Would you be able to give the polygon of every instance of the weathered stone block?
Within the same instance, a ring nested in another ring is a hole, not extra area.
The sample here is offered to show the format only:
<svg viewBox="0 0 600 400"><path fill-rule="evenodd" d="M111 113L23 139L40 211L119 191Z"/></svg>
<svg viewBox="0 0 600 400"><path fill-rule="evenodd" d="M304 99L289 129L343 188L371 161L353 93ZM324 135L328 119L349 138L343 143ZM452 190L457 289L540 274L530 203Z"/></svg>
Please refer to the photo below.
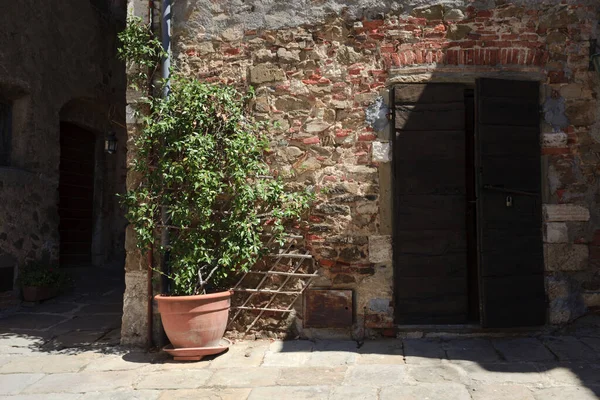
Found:
<svg viewBox="0 0 600 400"><path fill-rule="evenodd" d="M363 251L359 247L351 246L352 247L347 247L341 250L339 256L339 260L350 263L364 261L365 255Z"/></svg>
<svg viewBox="0 0 600 400"><path fill-rule="evenodd" d="M319 213L329 215L350 215L350 208L349 206L333 204L327 203L317 205L316 210Z"/></svg>
<svg viewBox="0 0 600 400"><path fill-rule="evenodd" d="M448 26L447 37L448 39L453 40L461 40L465 38L472 30L471 26L465 25L453 25L455 24Z"/></svg>
<svg viewBox="0 0 600 400"><path fill-rule="evenodd" d="M375 162L382 162L382 163L391 161L390 152L390 146L389 142L372 142L372 161Z"/></svg>
<svg viewBox="0 0 600 400"><path fill-rule="evenodd" d="M348 165L344 167L347 173L347 178L359 181L370 182L376 181L378 176L377 169L372 167L357 165Z"/></svg>
<svg viewBox="0 0 600 400"><path fill-rule="evenodd" d="M569 285L567 281L559 277L553 276L547 276L545 280L546 287L546 291L547 295L552 302L558 299L565 299L570 295Z"/></svg>
<svg viewBox="0 0 600 400"><path fill-rule="evenodd" d="M555 29L562 28L566 28L569 24L573 24L577 21L577 17L574 11L568 8L564 5L557 6L557 11L548 10L545 14L540 16L540 20L538 28L538 31L544 31L550 28Z"/></svg>
<svg viewBox="0 0 600 400"><path fill-rule="evenodd" d="M369 261L373 263L388 263L392 261L392 241L391 236L386 235L384 236L369 236Z"/></svg>
<svg viewBox="0 0 600 400"><path fill-rule="evenodd" d="M147 320L146 316L147 286L147 278L145 270L137 272L127 272L125 275L125 281L126 287L124 295L123 313L121 333L121 344L126 345L142 346L146 344L146 332Z"/></svg>
<svg viewBox="0 0 600 400"><path fill-rule="evenodd" d="M542 147L547 148L558 148L567 146L567 141L568 137L566 133L562 132L557 132L553 133L542 133Z"/></svg>
<svg viewBox="0 0 600 400"><path fill-rule="evenodd" d="M592 98L592 92L590 89L579 83L571 83L561 87L559 91L562 97L566 99L573 99ZM564 34L558 32L555 34L560 34L564 44L565 37L564 39Z"/></svg>
<svg viewBox="0 0 600 400"><path fill-rule="evenodd" d="M443 4L437 4L432 6L421 7L414 9L413 14L417 17L421 18L425 18L429 20L440 20L444 17L443 10Z"/></svg>
<svg viewBox="0 0 600 400"><path fill-rule="evenodd" d="M293 50L291 51L284 48L279 48L277 52L277 56L280 61L288 63L300 61L300 50Z"/></svg>
<svg viewBox="0 0 600 400"><path fill-rule="evenodd" d="M578 100L568 101L566 109L566 114L570 121L572 125L577 126L587 126L592 125L595 121L596 105L595 101L592 101L588 99L584 99L582 100Z"/></svg>
<svg viewBox="0 0 600 400"><path fill-rule="evenodd" d="M587 268L589 256L589 249L587 245L583 244L572 244L564 243L556 244L545 244L544 249L545 267L547 271L573 271L584 270Z"/></svg>
<svg viewBox="0 0 600 400"><path fill-rule="evenodd" d="M443 18L446 21L459 21L464 19L465 17L463 12L459 9L452 9L444 13Z"/></svg>
<svg viewBox="0 0 600 400"><path fill-rule="evenodd" d="M275 102L275 106L277 110L288 111L303 110L310 109L310 104L305 100L290 96L279 96Z"/></svg>
<svg viewBox="0 0 600 400"><path fill-rule="evenodd" d="M544 220L548 222L556 222L579 221L584 222L590 220L590 214L587 208L579 205L569 204L543 204L543 210Z"/></svg>
<svg viewBox="0 0 600 400"><path fill-rule="evenodd" d="M260 84L262 83L280 81L285 79L285 72L280 68L274 65L270 64L260 64L250 68L250 83L256 84Z"/></svg>
<svg viewBox="0 0 600 400"><path fill-rule="evenodd" d="M567 224L563 222L553 222L551 223L546 223L544 228L543 235L543 241L546 243L568 243L568 231Z"/></svg>
<svg viewBox="0 0 600 400"><path fill-rule="evenodd" d="M584 303L585 306L589 309L600 309L600 291L584 291L582 294L582 299Z"/></svg>

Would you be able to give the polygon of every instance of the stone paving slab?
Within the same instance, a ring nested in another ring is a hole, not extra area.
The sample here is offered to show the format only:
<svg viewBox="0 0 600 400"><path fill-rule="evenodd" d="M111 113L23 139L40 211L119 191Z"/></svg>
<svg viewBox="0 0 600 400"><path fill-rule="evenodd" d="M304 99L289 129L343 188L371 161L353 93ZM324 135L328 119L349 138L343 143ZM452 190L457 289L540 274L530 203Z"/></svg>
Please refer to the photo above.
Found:
<svg viewBox="0 0 600 400"><path fill-rule="evenodd" d="M559 337L547 337L543 339L544 344L557 356L560 361L587 360L596 360L598 357L597 353L589 346L577 338L570 336L561 336Z"/></svg>
<svg viewBox="0 0 600 400"><path fill-rule="evenodd" d="M350 400L354 399L367 400L376 400L379 398L378 395L379 389L374 387L370 387L362 386L364 387L354 386L344 386L340 387L336 387L332 388L328 400Z"/></svg>
<svg viewBox="0 0 600 400"><path fill-rule="evenodd" d="M45 376L22 391L22 393L57 393L61 392L70 393L82 393L100 391L110 391L122 388L131 388L137 379L137 375L131 371L112 371L108 372L88 372L70 373L50 374Z"/></svg>
<svg viewBox="0 0 600 400"><path fill-rule="evenodd" d="M593 364L586 362L570 362L543 364L538 365L539 370L544 370L544 375L551 381L560 385L573 385L575 386L583 384L588 386L593 385L600 385L600 359L598 364Z"/></svg>
<svg viewBox="0 0 600 400"><path fill-rule="evenodd" d="M61 324L56 328L58 328L66 332L71 331L103 331L105 332L120 326L121 322L121 314L98 314L94 315L84 315L75 317L72 319Z"/></svg>
<svg viewBox="0 0 600 400"><path fill-rule="evenodd" d="M413 386L408 386L384 387L380 393L380 400L419 400L424 399L463 400L471 400L471 397L468 391L464 385L454 383L434 384L429 383Z"/></svg>
<svg viewBox="0 0 600 400"><path fill-rule="evenodd" d="M229 348L226 353L216 356L210 357L206 357L205 360L210 360L210 368L215 368L230 367L233 365L241 367L256 367L261 365L266 356L265 355L269 346L269 342L263 341L258 341L254 342L242 342L236 343ZM271 365L275 367L279 365Z"/></svg>
<svg viewBox="0 0 600 400"><path fill-rule="evenodd" d="M78 372L93 361L95 359L101 357L97 354L87 353L86 354L68 355L53 355L55 354L18 357L13 357L10 361L0 367L0 374L19 373L57 373Z"/></svg>
<svg viewBox="0 0 600 400"><path fill-rule="evenodd" d="M68 321L70 319L62 315L46 314L40 314L25 312L26 313L21 313L10 315L4 318L0 319L0 329L2 332L6 332L18 330L45 330L58 324Z"/></svg>
<svg viewBox="0 0 600 400"><path fill-rule="evenodd" d="M281 372L281 368L263 367L261 368L246 368L224 369L216 370L206 385L210 386L239 387L243 388L246 387L275 386L280 376ZM231 372L235 370L235 374Z"/></svg>
<svg viewBox="0 0 600 400"><path fill-rule="evenodd" d="M580 340L600 355L600 337L584 337L580 339Z"/></svg>
<svg viewBox="0 0 600 400"><path fill-rule="evenodd" d="M436 383L451 382L467 384L470 383L470 379L465 371L457 365L448 363L437 365L412 365L407 368L408 374L415 382L430 383Z"/></svg>
<svg viewBox="0 0 600 400"><path fill-rule="evenodd" d="M365 342L358 350L360 355L357 360L357 364L405 364L404 356L403 345L401 340L396 339L394 340L370 341Z"/></svg>
<svg viewBox="0 0 600 400"><path fill-rule="evenodd" d="M536 385L549 383L534 363L480 363L469 361L461 361L455 363L462 368L474 384L515 384Z"/></svg>
<svg viewBox="0 0 600 400"><path fill-rule="evenodd" d="M133 386L137 389L195 389L204 386L213 374L213 371L206 369L200 369L190 370L182 369L180 370L173 370L157 372L151 372L144 375L138 383ZM126 371L121 373L129 372L130 373L135 373L135 371Z"/></svg>
<svg viewBox="0 0 600 400"><path fill-rule="evenodd" d="M58 393L53 394L30 394L10 396L0 396L0 400L80 400L83 396L80 394Z"/></svg>
<svg viewBox="0 0 600 400"><path fill-rule="evenodd" d="M508 339L495 339L491 342L505 360L511 362L521 362L552 361L556 359L556 358L542 342L534 338L512 338Z"/></svg>
<svg viewBox="0 0 600 400"><path fill-rule="evenodd" d="M30 308L26 308L23 310L32 313L38 313L61 314L70 314L77 310L78 310L82 307L76 303L58 302L47 302L34 306Z"/></svg>
<svg viewBox="0 0 600 400"><path fill-rule="evenodd" d="M155 356L154 354L142 353L137 353L135 354L130 354L126 357L119 355L108 355L97 360L96 360L85 367L84 371L110 371L133 370L144 367L149 364L154 360Z"/></svg>
<svg viewBox="0 0 600 400"><path fill-rule="evenodd" d="M320 367L325 365L334 366L342 366L351 365L355 363L358 357L357 353L353 352L343 351L315 351L311 353L308 353L308 357L304 365L308 367Z"/></svg>
<svg viewBox="0 0 600 400"><path fill-rule="evenodd" d="M600 395L600 391L596 390L596 392L588 388L571 386L565 386L561 387L555 387L538 390L533 392L535 400L598 400Z"/></svg>
<svg viewBox="0 0 600 400"><path fill-rule="evenodd" d="M471 387L469 392L471 396L472 400L535 400L533 393L526 387L518 385L507 385L491 384L489 385L482 385Z"/></svg>
<svg viewBox="0 0 600 400"><path fill-rule="evenodd" d="M452 360L465 360L481 362L494 362L500 360L499 355L488 339L474 338L468 339L454 340L443 344L442 346L446 351L447 357Z"/></svg>
<svg viewBox="0 0 600 400"><path fill-rule="evenodd" d="M282 368L276 382L278 385L287 386L299 386L322 385L340 385L344 380L348 367L337 366L335 367L326 367L304 368L294 367L296 368Z"/></svg>
<svg viewBox="0 0 600 400"><path fill-rule="evenodd" d="M197 389L195 390L175 390L163 391L158 400L235 400L246 400L250 393L251 389Z"/></svg>
<svg viewBox="0 0 600 400"><path fill-rule="evenodd" d="M92 392L83 394L78 400L156 400L161 396L162 392L157 390L119 390L121 391L99 392Z"/></svg>
<svg viewBox="0 0 600 400"><path fill-rule="evenodd" d="M357 366L350 367L342 384L350 386L375 386L380 387L388 385L400 385L406 383L408 379L407 367L403 365L355 365Z"/></svg>
<svg viewBox="0 0 600 400"><path fill-rule="evenodd" d="M440 340L420 339L405 339L403 342L403 346L405 358L407 364L422 363L436 363L440 360L446 358L446 351L442 348L442 344Z"/></svg>
<svg viewBox="0 0 600 400"><path fill-rule="evenodd" d="M106 331L89 330L81 331L69 331L67 328L67 333L62 333L45 343L42 347L43 350L59 350L69 348L77 348L93 346L100 338L106 334Z"/></svg>
<svg viewBox="0 0 600 400"><path fill-rule="evenodd" d="M0 377L0 395L19 394L22 390L40 380L44 378L45 375L41 374L2 374Z"/></svg>
<svg viewBox="0 0 600 400"><path fill-rule="evenodd" d="M253 388L247 400L283 399L306 400L328 400L331 388L327 386L307 386L303 387L293 386L276 386L272 387L267 387Z"/></svg>

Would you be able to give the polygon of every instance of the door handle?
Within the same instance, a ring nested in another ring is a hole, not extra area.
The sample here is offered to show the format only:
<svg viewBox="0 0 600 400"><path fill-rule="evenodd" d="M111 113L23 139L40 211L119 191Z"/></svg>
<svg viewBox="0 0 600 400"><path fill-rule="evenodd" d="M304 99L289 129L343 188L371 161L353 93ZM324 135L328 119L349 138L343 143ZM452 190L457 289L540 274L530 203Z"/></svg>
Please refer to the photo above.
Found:
<svg viewBox="0 0 600 400"><path fill-rule="evenodd" d="M530 192L507 188L490 185L483 185L482 188L488 190L496 191L499 192L517 194L529 196L538 197L539 193Z"/></svg>

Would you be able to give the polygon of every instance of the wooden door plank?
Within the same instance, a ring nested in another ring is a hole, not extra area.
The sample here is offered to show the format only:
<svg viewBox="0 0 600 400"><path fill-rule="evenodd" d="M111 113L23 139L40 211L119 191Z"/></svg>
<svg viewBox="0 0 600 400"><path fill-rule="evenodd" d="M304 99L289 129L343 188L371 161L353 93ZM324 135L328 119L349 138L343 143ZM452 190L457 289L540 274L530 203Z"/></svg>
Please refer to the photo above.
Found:
<svg viewBox="0 0 600 400"><path fill-rule="evenodd" d="M457 163L461 163L464 161L465 147L465 132L461 130L429 131L417 131L397 130L394 145L397 150L397 155L399 160L452 160Z"/></svg>
<svg viewBox="0 0 600 400"><path fill-rule="evenodd" d="M464 252L447 253L438 255L424 254L419 255L413 254L399 254L396 258L396 269L399 274L404 277L419 277L425 274L443 277L464 277L466 272L464 267L467 262L467 254Z"/></svg>
<svg viewBox="0 0 600 400"><path fill-rule="evenodd" d="M466 321L467 309L467 282L466 225L465 119L464 86L453 84L427 84L423 85L398 85L394 91L395 105L394 116L396 132L394 136L394 216L395 220L394 251L396 308L396 318L398 323L462 323Z"/></svg>
<svg viewBox="0 0 600 400"><path fill-rule="evenodd" d="M405 160L399 159L395 161L395 189L397 194L424 194L439 195L443 194L452 195L464 195L466 191L465 172L465 167L464 163L459 163L452 160Z"/></svg>
<svg viewBox="0 0 600 400"><path fill-rule="evenodd" d="M464 195L401 195L396 197L396 205L397 203L396 215L399 220L398 229L403 230L458 230L462 231L466 229L465 223L466 199Z"/></svg>
<svg viewBox="0 0 600 400"><path fill-rule="evenodd" d="M477 137L479 154L478 169L478 215L480 275L483 325L487 327L502 327L533 326L543 324L545 320L545 303L541 230L541 168L539 144L539 88L538 83L487 79L480 79L477 84L478 97L477 108Z"/></svg>
<svg viewBox="0 0 600 400"><path fill-rule="evenodd" d="M461 253L466 252L466 232L457 230L405 230L407 231L399 230L396 233L395 250L397 254L414 255L441 255L451 253Z"/></svg>
<svg viewBox="0 0 600 400"><path fill-rule="evenodd" d="M485 301L484 310L487 316L486 327L534 326L545 324L545 315L546 301L543 274L535 274L522 276L516 275L501 277L482 277L482 290Z"/></svg>
<svg viewBox="0 0 600 400"><path fill-rule="evenodd" d="M400 130L421 131L449 131L464 130L464 104L462 103L453 103L449 106L445 104L435 105L415 105L397 106L395 112L395 127Z"/></svg>

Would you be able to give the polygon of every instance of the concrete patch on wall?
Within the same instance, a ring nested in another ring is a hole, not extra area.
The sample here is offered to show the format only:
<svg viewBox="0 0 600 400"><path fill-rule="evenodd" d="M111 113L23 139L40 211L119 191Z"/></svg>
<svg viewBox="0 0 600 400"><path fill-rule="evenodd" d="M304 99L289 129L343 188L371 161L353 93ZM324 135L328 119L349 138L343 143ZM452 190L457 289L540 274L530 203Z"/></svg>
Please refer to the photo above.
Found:
<svg viewBox="0 0 600 400"><path fill-rule="evenodd" d="M565 99L562 97L548 97L543 105L544 117L545 121L556 131L559 131L567 127L569 124L568 118L566 116L566 108Z"/></svg>

